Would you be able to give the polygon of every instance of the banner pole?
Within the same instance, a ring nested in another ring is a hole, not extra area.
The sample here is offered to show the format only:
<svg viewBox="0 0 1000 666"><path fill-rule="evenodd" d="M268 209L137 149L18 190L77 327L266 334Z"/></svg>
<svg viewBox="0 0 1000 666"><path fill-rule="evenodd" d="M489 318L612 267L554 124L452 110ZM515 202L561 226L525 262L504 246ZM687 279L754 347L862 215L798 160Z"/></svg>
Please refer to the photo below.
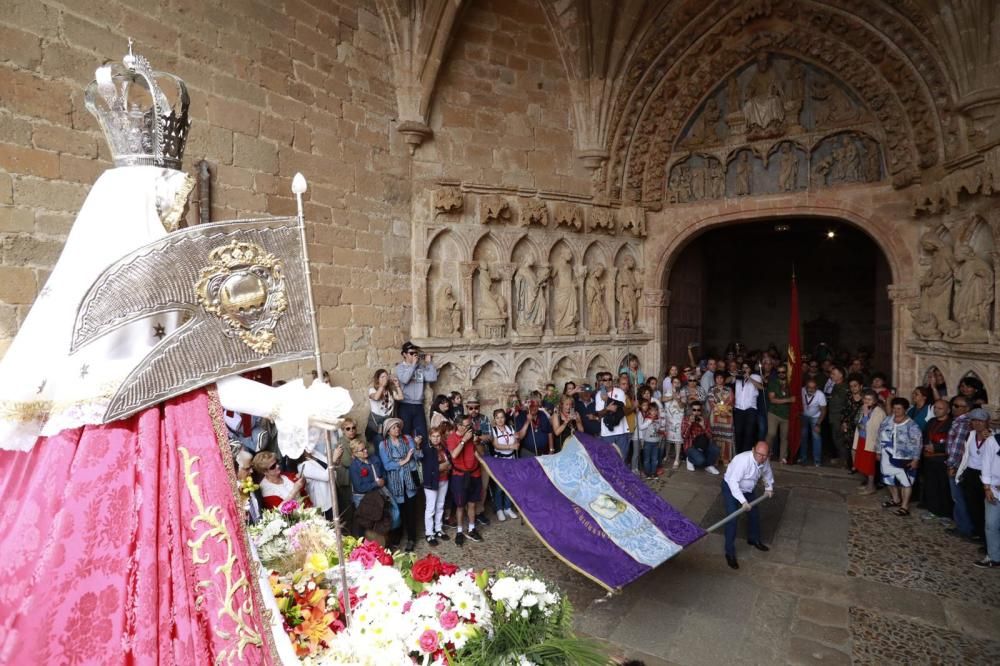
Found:
<svg viewBox="0 0 1000 666"><path fill-rule="evenodd" d="M707 534L716 530L739 517L740 515L749 512L741 507L721 520L706 529ZM748 504L752 508L769 498L764 494L759 497Z"/></svg>

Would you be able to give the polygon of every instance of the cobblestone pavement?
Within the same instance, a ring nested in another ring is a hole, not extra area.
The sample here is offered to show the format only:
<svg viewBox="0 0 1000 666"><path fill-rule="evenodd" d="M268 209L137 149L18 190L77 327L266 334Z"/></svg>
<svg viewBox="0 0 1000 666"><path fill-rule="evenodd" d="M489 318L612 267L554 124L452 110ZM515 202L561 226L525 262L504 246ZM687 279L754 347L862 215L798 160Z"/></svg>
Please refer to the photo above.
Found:
<svg viewBox="0 0 1000 666"><path fill-rule="evenodd" d="M435 549L438 555L466 566L500 568L507 562L525 563L567 592L577 611L577 630L605 642L611 654L641 659L649 666L673 664L917 664L1000 663L1000 573L972 568L978 547L946 535L939 520L925 520L920 510L903 519L879 508L882 497L857 497L855 480L836 468L776 468L779 501L763 504L764 534L772 549L765 554L748 548L743 536L737 542L738 572L725 566L722 535L709 535L617 594L609 596L598 585L576 573L554 556L520 519L479 528L485 540L458 548L451 540ZM681 470L650 484L659 494L693 520L705 526L720 514L720 478ZM421 541L418 554L431 550Z"/></svg>

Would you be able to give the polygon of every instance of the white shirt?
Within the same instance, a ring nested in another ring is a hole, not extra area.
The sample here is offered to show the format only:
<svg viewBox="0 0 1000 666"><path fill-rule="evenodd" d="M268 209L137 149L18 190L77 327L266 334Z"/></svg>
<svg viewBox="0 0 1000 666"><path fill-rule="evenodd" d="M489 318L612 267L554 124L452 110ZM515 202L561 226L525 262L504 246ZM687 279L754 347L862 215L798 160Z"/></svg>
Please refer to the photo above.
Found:
<svg viewBox="0 0 1000 666"><path fill-rule="evenodd" d="M711 389L714 385L714 371L708 370L706 369L702 375L700 381L700 387L706 394L710 392Z"/></svg>
<svg viewBox="0 0 1000 666"><path fill-rule="evenodd" d="M662 382L662 386L661 399L670 397L673 393L672 378L668 376L664 378Z"/></svg>
<svg viewBox="0 0 1000 666"><path fill-rule="evenodd" d="M751 380L762 383L761 376L755 373L750 375L750 380L745 381L741 377L737 378L734 389L735 397L735 409L745 410L757 408L757 402L759 391Z"/></svg>
<svg viewBox="0 0 1000 666"><path fill-rule="evenodd" d="M601 420L601 435L604 437L630 433L627 421L627 417L623 416L617 426L613 429L608 429L602 416ZM620 402L624 405L626 398L624 391L620 388L614 388L611 392L610 397ZM595 397L595 406L598 412L605 408L606 402L599 391Z"/></svg>
<svg viewBox="0 0 1000 666"><path fill-rule="evenodd" d="M807 393L806 388L802 388L802 401L803 415L812 419L818 418L821 414L823 407L827 406L827 402L825 394L818 390L810 397Z"/></svg>
<svg viewBox="0 0 1000 666"><path fill-rule="evenodd" d="M985 441L980 452L982 463L981 476L982 484L991 486L994 496L1000 496L1000 446L994 434Z"/></svg>
<svg viewBox="0 0 1000 666"><path fill-rule="evenodd" d="M306 478L305 489L314 507L324 512L332 508L328 471L318 462L307 457L299 466L299 473Z"/></svg>
<svg viewBox="0 0 1000 666"><path fill-rule="evenodd" d="M376 393L376 389L372 386L368 391L371 413L380 417L384 417L393 415L395 400L392 394L392 387L390 386L383 389L383 396L388 398L387 402L388 406L381 400L376 400L372 398Z"/></svg>
<svg viewBox="0 0 1000 666"><path fill-rule="evenodd" d="M773 474L768 460L759 465L754 458L752 449L739 454L733 457L725 473L724 480L734 498L742 504L747 502L744 494L752 491L760 478L763 474L766 492L773 490L774 480Z"/></svg>

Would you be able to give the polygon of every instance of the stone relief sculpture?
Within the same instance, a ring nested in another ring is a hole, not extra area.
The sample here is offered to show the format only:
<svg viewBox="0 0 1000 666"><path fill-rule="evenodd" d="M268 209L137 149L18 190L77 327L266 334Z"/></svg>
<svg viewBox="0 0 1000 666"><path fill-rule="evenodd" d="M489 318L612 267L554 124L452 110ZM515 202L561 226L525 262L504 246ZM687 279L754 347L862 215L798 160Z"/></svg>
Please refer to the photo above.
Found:
<svg viewBox="0 0 1000 666"><path fill-rule="evenodd" d="M565 226L575 231L582 231L584 224L584 219L582 211L578 206L567 204L559 204L555 210L555 227Z"/></svg>
<svg viewBox="0 0 1000 666"><path fill-rule="evenodd" d="M435 317L433 334L437 337L456 338L461 336L461 322L462 312L461 307L453 292L452 286L446 284L439 289L436 296L434 311Z"/></svg>
<svg viewBox="0 0 1000 666"><path fill-rule="evenodd" d="M616 228L616 224L614 212L610 209L606 208L593 208L588 217L587 232L603 231L614 235Z"/></svg>
<svg viewBox="0 0 1000 666"><path fill-rule="evenodd" d="M501 224L510 222L512 218L512 213L509 202L502 198L497 196L482 196L479 201L479 220L481 224L492 224L497 223Z"/></svg>
<svg viewBox="0 0 1000 666"><path fill-rule="evenodd" d="M638 329L638 317L639 313L638 304L641 291L640 282L636 273L635 260L630 256L626 256L618 275L617 297L619 310L618 330L623 331L633 331Z"/></svg>
<svg viewBox="0 0 1000 666"><path fill-rule="evenodd" d="M919 302L913 310L913 328L918 337L935 340L940 339L946 333L954 333L956 327L949 317L954 276L954 260L950 247L940 235L932 230L923 234L920 241L922 250L930 259L930 264L922 276L919 283L920 291Z"/></svg>
<svg viewBox="0 0 1000 666"><path fill-rule="evenodd" d="M528 227L534 225L548 227L549 215L548 209L544 201L535 200L528 203L521 208L520 214L518 220L518 224L523 227Z"/></svg>
<svg viewBox="0 0 1000 666"><path fill-rule="evenodd" d="M432 197L435 216L444 214L460 212L463 207L463 196L461 190L456 187L440 187L433 191Z"/></svg>
<svg viewBox="0 0 1000 666"><path fill-rule="evenodd" d="M779 188L783 191L792 191L797 189L799 161L797 151L793 149L791 144L786 143L781 146L780 153L778 179Z"/></svg>
<svg viewBox="0 0 1000 666"><path fill-rule="evenodd" d="M515 277L515 294L514 307L516 332L521 335L537 336L542 334L547 317L548 307L548 297L547 286L550 279L549 267L542 267L537 275L533 268L531 259L527 259L518 267Z"/></svg>
<svg viewBox="0 0 1000 666"><path fill-rule="evenodd" d="M992 266L975 252L966 239L955 247L954 256L957 267L955 273L955 292L953 309L958 328L949 333L948 337L964 343L984 343L989 341L990 320L994 301L994 272Z"/></svg>
<svg viewBox="0 0 1000 666"><path fill-rule="evenodd" d="M639 206L629 206L621 209L620 213L621 219L621 229L622 233L629 233L638 238L642 238L646 236L646 210Z"/></svg>
<svg viewBox="0 0 1000 666"><path fill-rule="evenodd" d="M478 273L480 289L480 297L477 309L480 336L486 338L494 338L503 337L506 333L507 306L502 295L498 293L496 283L501 279L495 269L491 269L490 264L484 261L480 263Z"/></svg>
<svg viewBox="0 0 1000 666"><path fill-rule="evenodd" d="M556 335L576 335L579 321L579 310L577 284L574 274L572 254L565 250L557 259L554 278L554 299L553 328Z"/></svg>
<svg viewBox="0 0 1000 666"><path fill-rule="evenodd" d="M743 151L737 159L735 168L736 172L735 194L738 196L751 195L752 165L749 160L749 152Z"/></svg>
<svg viewBox="0 0 1000 666"><path fill-rule="evenodd" d="M768 53L762 53L757 56L756 69L747 86L742 108L748 134L756 132L780 130L785 120L785 113L783 97L784 92L776 71L770 66Z"/></svg>
<svg viewBox="0 0 1000 666"><path fill-rule="evenodd" d="M605 267L599 263L591 272L586 282L587 328L591 334L607 334L610 328L610 317L607 305L606 294L606 287L604 283Z"/></svg>

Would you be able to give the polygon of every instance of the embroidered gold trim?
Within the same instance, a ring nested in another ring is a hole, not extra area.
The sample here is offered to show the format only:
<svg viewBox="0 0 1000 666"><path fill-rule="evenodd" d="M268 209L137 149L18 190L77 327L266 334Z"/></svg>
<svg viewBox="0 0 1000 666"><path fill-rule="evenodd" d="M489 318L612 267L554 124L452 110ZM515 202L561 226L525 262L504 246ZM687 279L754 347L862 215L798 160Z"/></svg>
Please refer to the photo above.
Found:
<svg viewBox="0 0 1000 666"><path fill-rule="evenodd" d="M195 184L195 180L190 175L185 173L184 176L184 182L178 189L174 196L174 199L169 209L162 214L162 223L165 229L169 232L175 231L179 226L180 219L182 216L189 196Z"/></svg>
<svg viewBox="0 0 1000 666"><path fill-rule="evenodd" d="M115 392L109 383L97 394L84 399L71 400L58 402L50 400L0 400L0 419L9 421L22 422L37 422L41 425L47 423L53 413L63 413L87 404L105 402L109 401Z"/></svg>
<svg viewBox="0 0 1000 666"><path fill-rule="evenodd" d="M223 417L223 411L216 388L213 384L208 390L209 404L208 408L220 453L240 519L237 530L239 539L243 545L255 582L259 580L261 565L249 555L250 551L249 533L246 529L247 520L246 499L240 490L229 442L229 436ZM265 607L259 584L250 584L250 588L252 599L263 624L260 634L274 664L282 663L271 633L273 611Z"/></svg>
<svg viewBox="0 0 1000 666"><path fill-rule="evenodd" d="M198 511L189 524L196 533L202 523L206 528L194 539L187 542L193 562L197 564L207 564L211 558L203 553L206 540L211 538L226 546L227 553L223 563L215 567L214 573L224 576L225 586L218 615L233 620L237 629L237 647L224 650L217 656L217 662L242 661L246 645L262 645L261 635L252 628L247 620L247 616L253 617L253 600L249 595L243 604L237 605L235 596L243 588L250 594L250 586L246 576L242 574L234 578L233 566L237 561L233 540L225 520L220 518L221 508L215 505L206 507L201 496L200 488L196 480L200 473L193 469L200 457L192 457L186 447L177 447L183 458L185 481L190 496ZM232 639L228 632L216 626L215 633L226 642ZM197 587L203 589L211 587L214 582L210 579L198 581Z"/></svg>

